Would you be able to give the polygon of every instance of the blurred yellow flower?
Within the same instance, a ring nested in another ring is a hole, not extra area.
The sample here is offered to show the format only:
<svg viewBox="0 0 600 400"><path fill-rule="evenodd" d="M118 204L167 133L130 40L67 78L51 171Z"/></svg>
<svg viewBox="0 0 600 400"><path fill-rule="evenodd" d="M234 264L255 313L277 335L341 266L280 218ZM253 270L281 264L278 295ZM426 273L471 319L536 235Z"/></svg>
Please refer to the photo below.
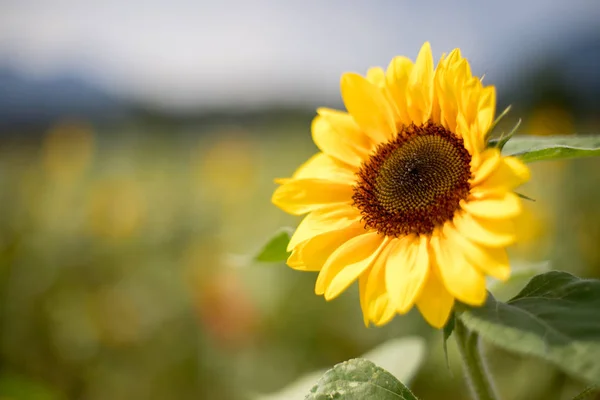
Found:
<svg viewBox="0 0 600 400"><path fill-rule="evenodd" d="M53 127L48 133L44 141L43 152L43 163L45 171L49 178L55 181L69 183L81 176L91 161L94 148L94 137L92 129L88 124L82 122L72 121L63 121Z"/></svg>
<svg viewBox="0 0 600 400"><path fill-rule="evenodd" d="M218 132L218 138L215 143L202 147L196 167L196 174L201 183L201 187L207 191L206 195L212 200L217 199L220 203L224 202L238 204L242 204L253 195L256 189L256 178L257 152L253 142L248 137L248 132L231 129Z"/></svg>
<svg viewBox="0 0 600 400"><path fill-rule="evenodd" d="M559 135L572 134L574 131L574 125L572 115L564 108L556 106L544 106L535 108L527 120L526 132L535 135Z"/></svg>
<svg viewBox="0 0 600 400"><path fill-rule="evenodd" d="M529 169L516 158L501 156L499 149L486 148L486 135L494 121L496 95L494 86L483 86L479 78L472 76L469 64L458 48L443 56L435 69L429 43L424 43L415 63L405 57L394 57L386 72L379 68L369 69L366 78L354 73L345 73L341 79L341 93L348 112L320 108L312 126L313 140L321 151L299 168L291 178L278 180L281 184L272 197L274 204L294 215L308 214L298 227L289 244L288 266L299 270L319 271L315 291L330 301L358 279L365 324L381 325L390 321L396 313L405 314L416 304L424 317L432 326L439 328L445 325L455 300L476 306L484 303L486 296L485 275L504 280L510 275L510 267L505 247L515 241L514 218L521 213L521 201L512 190L529 179Z"/></svg>
<svg viewBox="0 0 600 400"><path fill-rule="evenodd" d="M119 239L129 237L133 235L141 225L146 213L146 204L139 187L135 181L123 179L124 180L109 180L97 182L90 192L89 206L89 227L92 233L97 236L113 239Z"/></svg>

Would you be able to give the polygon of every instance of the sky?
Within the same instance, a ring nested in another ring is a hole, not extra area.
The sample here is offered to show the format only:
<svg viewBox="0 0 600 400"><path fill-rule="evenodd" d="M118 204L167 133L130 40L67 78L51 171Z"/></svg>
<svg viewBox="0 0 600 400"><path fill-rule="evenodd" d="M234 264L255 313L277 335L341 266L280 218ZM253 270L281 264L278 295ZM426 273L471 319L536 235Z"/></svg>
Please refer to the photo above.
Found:
<svg viewBox="0 0 600 400"><path fill-rule="evenodd" d="M472 63L474 72L485 75L492 83L504 80L521 64L535 61L540 55L578 33L593 29L600 19L600 6L597 0L508 0L488 2L433 0L429 1L401 0L354 1L350 0L228 0L213 1L93 0L53 1L3 0L0 4L0 68L8 67L39 80L63 74L74 74L115 95L170 109L232 106L253 107L268 104L292 103L327 104L339 101L339 76L346 71L365 72L368 67L375 65L385 66L393 56L402 54L414 59L423 41L431 41L435 59L458 46Z"/></svg>

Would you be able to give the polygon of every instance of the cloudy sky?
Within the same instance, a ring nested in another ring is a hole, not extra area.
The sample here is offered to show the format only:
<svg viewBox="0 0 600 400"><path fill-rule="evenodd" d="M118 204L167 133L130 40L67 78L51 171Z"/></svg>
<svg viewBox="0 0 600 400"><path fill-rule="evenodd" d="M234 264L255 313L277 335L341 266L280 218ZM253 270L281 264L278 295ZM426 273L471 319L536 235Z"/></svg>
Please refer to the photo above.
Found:
<svg viewBox="0 0 600 400"><path fill-rule="evenodd" d="M342 0L231 0L208 1L96 0L51 1L3 0L0 4L0 68L7 66L34 77L45 78L72 72L115 94L170 108L232 105L258 105L276 102L337 102L340 73L350 70L364 72L370 65L386 65L394 55L404 54L414 58L421 44L429 39L436 55L460 46L473 63L475 71L493 82L501 81L514 68L578 33L593 29L600 19L600 7L597 0L508 0L488 2L433 0L429 1L401 0L362 1Z"/></svg>

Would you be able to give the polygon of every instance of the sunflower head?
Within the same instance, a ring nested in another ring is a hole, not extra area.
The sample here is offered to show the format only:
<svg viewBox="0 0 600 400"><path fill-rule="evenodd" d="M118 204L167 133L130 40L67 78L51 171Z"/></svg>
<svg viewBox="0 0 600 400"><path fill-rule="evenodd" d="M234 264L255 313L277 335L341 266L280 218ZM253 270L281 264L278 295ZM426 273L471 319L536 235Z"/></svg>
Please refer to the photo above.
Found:
<svg viewBox="0 0 600 400"><path fill-rule="evenodd" d="M404 128L393 140L379 145L372 155L359 169L353 197L354 203L364 217L365 225L387 236L398 237L411 234L431 234L435 227L452 218L461 200L466 199L469 192L470 166L471 156L464 147L463 140L438 125L427 123L420 126L410 125Z"/></svg>
<svg viewBox="0 0 600 400"><path fill-rule="evenodd" d="M299 168L291 178L277 181L282 184L273 195L273 203L293 215L307 214L290 240L288 266L299 270L319 271L315 291L329 300L335 298L357 279L365 324L382 325L416 305L429 323L438 329L446 324L455 300L472 305L482 305L486 297L485 275L504 280L511 274L505 248L516 240L513 221L521 211L520 199L512 190L529 179L529 169L516 158L502 156L497 148L486 148L486 139L495 115L495 87L483 85L480 78L472 76L469 64L457 49L442 57L435 69L429 43L425 43L414 63L406 57L394 57L386 71L372 67L365 77L354 73L343 74L341 81L341 92L347 112L319 108L312 125L313 140L321 151Z"/></svg>

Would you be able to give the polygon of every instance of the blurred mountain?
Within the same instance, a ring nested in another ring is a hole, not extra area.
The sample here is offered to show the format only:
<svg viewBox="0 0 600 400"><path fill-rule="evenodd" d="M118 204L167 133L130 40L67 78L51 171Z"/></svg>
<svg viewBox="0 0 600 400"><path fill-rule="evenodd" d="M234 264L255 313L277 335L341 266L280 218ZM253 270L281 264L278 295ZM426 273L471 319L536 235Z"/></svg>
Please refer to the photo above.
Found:
<svg viewBox="0 0 600 400"><path fill-rule="evenodd" d="M2 68L0 72L0 133L10 132L11 128L16 128L20 131L39 128L66 117L83 119L93 122L111 120L124 117L127 107L123 101L116 99L83 79L71 74L64 74L50 78L40 79L25 76L7 68Z"/></svg>
<svg viewBox="0 0 600 400"><path fill-rule="evenodd" d="M59 119L72 118L85 120L91 123L117 123L130 118L156 125L179 125L225 123L240 125L252 124L275 118L297 118L301 122L309 121L314 109L304 103L285 109L279 104L265 105L262 109L246 110L235 108L210 111L198 104L180 111L153 106L139 98L122 99L87 80L77 71L64 71L58 75L42 78L32 77L7 67L0 67L0 134L31 132L41 132ZM557 104L580 115L596 115L600 109L600 58L600 32L588 33L557 45L550 51L545 50L514 60L507 68L511 70L501 82L491 82L498 86L499 94L498 110L503 109L510 103L524 111L542 104ZM293 96L294 88L289 88L289 96Z"/></svg>
<svg viewBox="0 0 600 400"><path fill-rule="evenodd" d="M567 45L555 47L553 52L546 53L541 56L533 55L514 64L511 78L502 92L502 100L507 100L521 108L530 109L540 105L557 105L569 110L578 116L597 115L600 111L600 54L600 31L595 34L572 38ZM507 105L501 102L499 109Z"/></svg>

